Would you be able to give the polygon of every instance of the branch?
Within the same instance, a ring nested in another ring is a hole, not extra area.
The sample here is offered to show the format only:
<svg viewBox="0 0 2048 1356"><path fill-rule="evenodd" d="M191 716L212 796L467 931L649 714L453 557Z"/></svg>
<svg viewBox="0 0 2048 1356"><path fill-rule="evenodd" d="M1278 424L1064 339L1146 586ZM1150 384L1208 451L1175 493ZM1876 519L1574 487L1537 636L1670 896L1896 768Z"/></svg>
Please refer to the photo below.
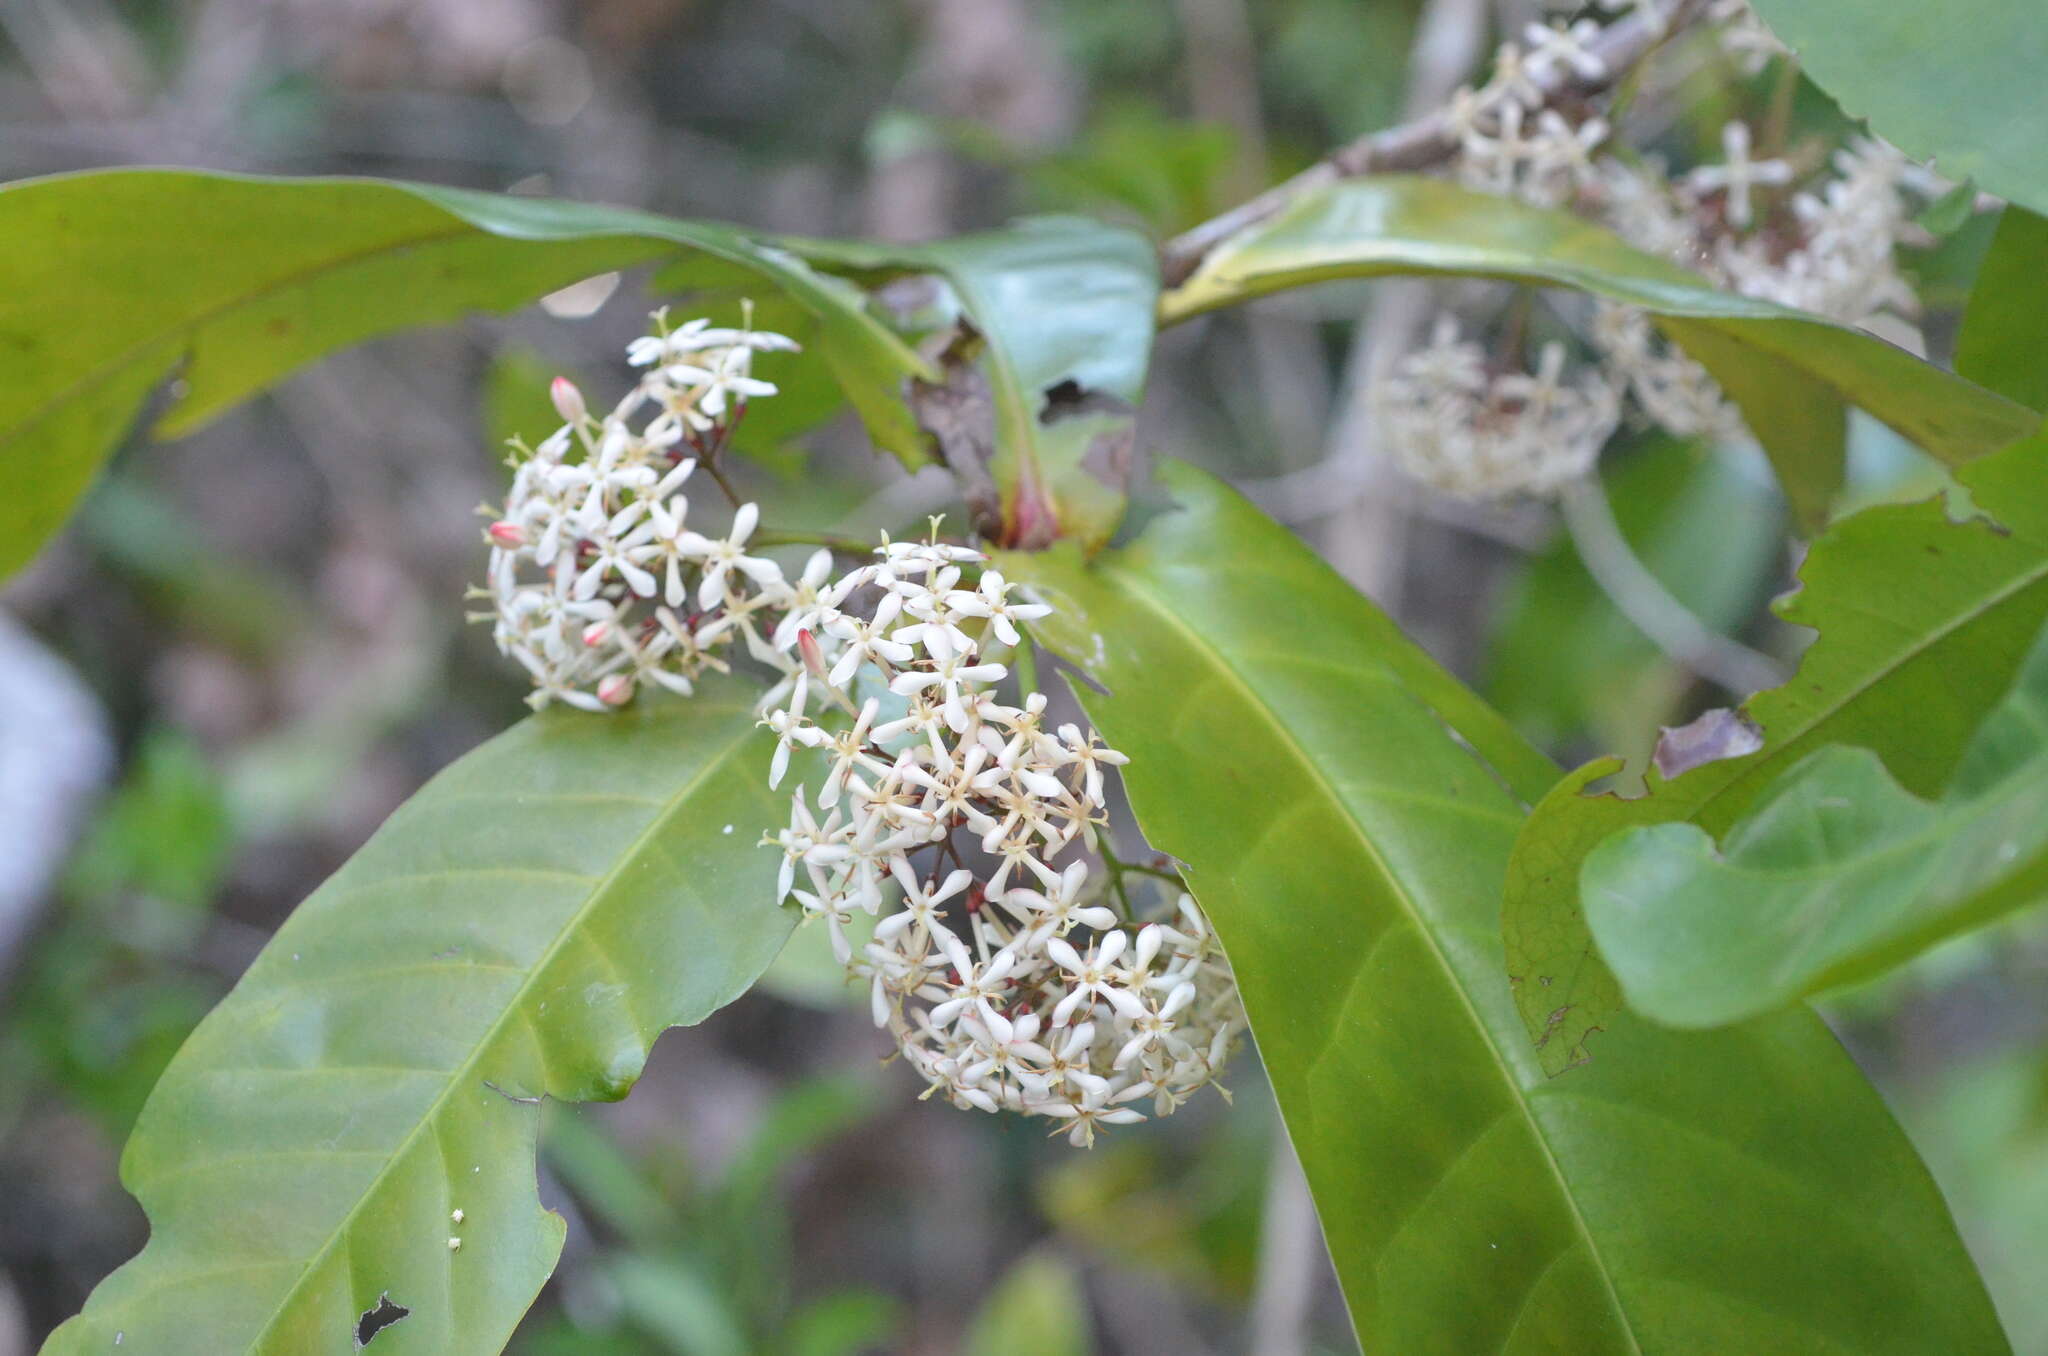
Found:
<svg viewBox="0 0 2048 1356"><path fill-rule="evenodd" d="M1590 575L1623 615L1675 663L1743 699L1784 682L1786 676L1775 660L1714 631L1668 591L1633 552L1614 519L1610 505L1596 477L1589 476L1565 488L1559 498L1560 509L1573 542Z"/></svg>
<svg viewBox="0 0 2048 1356"><path fill-rule="evenodd" d="M1192 275L1211 250L1230 236L1276 216L1300 197L1345 179L1376 173L1420 170L1444 163L1460 146L1446 110L1439 110L1417 120L1367 135L1340 147L1288 180L1166 242L1160 253L1162 280L1167 287L1175 287ZM1667 10L1648 3L1621 21L1607 27L1588 47L1601 60L1605 73L1593 81L1565 71L1540 82L1546 96L1544 107L1570 98L1588 98L1608 91L1646 56L1704 12L1707 0L1676 0Z"/></svg>

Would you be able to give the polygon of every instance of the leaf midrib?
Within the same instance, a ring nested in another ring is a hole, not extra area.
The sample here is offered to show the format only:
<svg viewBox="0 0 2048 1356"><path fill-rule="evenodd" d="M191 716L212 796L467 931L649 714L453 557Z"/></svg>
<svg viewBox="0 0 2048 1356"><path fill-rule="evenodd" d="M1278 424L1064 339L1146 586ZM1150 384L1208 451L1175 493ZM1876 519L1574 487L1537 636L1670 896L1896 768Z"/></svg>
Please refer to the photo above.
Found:
<svg viewBox="0 0 2048 1356"><path fill-rule="evenodd" d="M750 724L739 728L726 748L714 756L674 794L661 802L661 807L591 890L530 969L528 974L462 1064L449 1072L444 1088L387 1156L384 1167L365 1185L356 1202L334 1228L321 1248L308 1258L245 1350L259 1351L301 1291L304 1283L349 1233L358 1215L376 1195L394 1169L421 1136L443 1113L458 1088L465 1088L483 1057L498 1046L514 1017L525 1021L524 1006L538 980L547 973L570 939L581 932L594 910L676 814L708 779L719 773L750 741L755 728ZM746 706L704 710L705 717L747 714ZM549 1095L544 1086L539 1095Z"/></svg>
<svg viewBox="0 0 2048 1356"><path fill-rule="evenodd" d="M1598 1243L1584 1217L1562 1169L1518 1079L1514 1077L1493 1034L1420 911L1342 795L1335 788L1289 728L1226 657L1220 646L1209 645L1162 599L1151 593L1131 573L1104 567L1099 576L1111 587L1120 589L1182 637L1196 653L1210 655L1214 667L1260 716L1314 785L1341 811L1364 853L1426 945L1486 1047L1557 1184L1575 1228L1587 1248L1632 1351L1641 1356L1642 1348ZM1401 691L1413 699L1412 690L1395 676Z"/></svg>

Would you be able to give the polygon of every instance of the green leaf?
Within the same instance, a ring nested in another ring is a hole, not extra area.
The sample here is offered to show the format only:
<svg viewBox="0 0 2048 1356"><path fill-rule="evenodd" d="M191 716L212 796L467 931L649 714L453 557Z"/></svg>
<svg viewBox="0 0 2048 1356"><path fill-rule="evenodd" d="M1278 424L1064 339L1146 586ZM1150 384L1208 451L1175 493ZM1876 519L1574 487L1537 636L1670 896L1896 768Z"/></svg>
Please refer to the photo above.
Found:
<svg viewBox="0 0 2048 1356"><path fill-rule="evenodd" d="M2004 211L1972 290L1957 343L1955 361L1959 373L2030 408L2048 410L2048 219L2015 206Z"/></svg>
<svg viewBox="0 0 2048 1356"><path fill-rule="evenodd" d="M689 1257L631 1253L613 1259L605 1269L622 1309L636 1325L658 1338L668 1351L684 1356L747 1356L749 1345L740 1316L734 1312L728 1294Z"/></svg>
<svg viewBox="0 0 2048 1356"><path fill-rule="evenodd" d="M965 1356L1090 1356L1094 1350L1085 1293L1073 1266L1055 1253L1043 1250L1023 1256L1000 1278L968 1328L964 1346Z"/></svg>
<svg viewBox="0 0 2048 1356"><path fill-rule="evenodd" d="M116 1341L149 1353L352 1352L359 1317L388 1300L410 1312L374 1337L383 1354L497 1352L552 1269L566 1226L535 1197L534 1150L541 1098L618 1099L636 1080L652 1040L668 1026L698 1021L745 990L781 945L791 921L762 894L757 829L778 816L760 773L767 751L741 684L717 681L690 702L646 703L610 719L554 710L524 722L438 775L286 922L233 991L188 1040L153 1093L123 1156L122 1178L152 1219L149 1245L96 1289L83 1312L52 1337L47 1353L109 1352Z"/></svg>
<svg viewBox="0 0 2048 1356"><path fill-rule="evenodd" d="M0 394L0 472L10 489L0 501L0 576L21 565L58 526L160 386L171 382L169 402L152 431L179 437L306 363L337 349L406 327L449 322L472 310L507 310L578 279L695 249L747 269L817 317L817 346L880 444L915 465L925 454L901 394L906 377L930 374L929 366L868 312L857 289L813 270L787 248L731 227L623 209L368 180L247 178L185 171L121 170L22 181L0 188L0 232L10 244L0 276L0 347L8 356L9 380Z"/></svg>
<svg viewBox="0 0 2048 1356"><path fill-rule="evenodd" d="M1135 419L1151 351L1158 276L1154 248L1135 231L1075 217L1021 219L1006 229L915 246L805 242L798 247L822 265L836 264L870 278L925 271L943 277L967 322L941 356L941 382L920 388L916 401L944 459L962 479L986 535L1007 545L1035 548L1067 536L1091 550L1105 542L1121 521L1130 471Z"/></svg>
<svg viewBox="0 0 2048 1356"><path fill-rule="evenodd" d="M1904 791L1869 750L1835 745L1810 754L1764 791L1719 843L1693 824L1671 824L1628 830L1604 841L1587 859L1580 878L1588 924L1632 1008L1660 1021L1687 1027L1725 1024L1795 1002L1804 996L1871 977L1954 935L2048 896L2048 632L2043 632L2015 687L1981 727L1945 797L1934 803Z"/></svg>
<svg viewBox="0 0 2048 1356"><path fill-rule="evenodd" d="M781 1350L788 1356L857 1356L877 1349L900 1350L900 1330L903 1325L902 1304L892 1296L873 1290L850 1288L836 1291L809 1302L792 1314L783 1329Z"/></svg>
<svg viewBox="0 0 2048 1356"><path fill-rule="evenodd" d="M1927 205L1915 218L1915 225L1936 236L1948 236L1961 229L1974 215L1979 190L1973 181L1964 179Z"/></svg>
<svg viewBox="0 0 2048 1356"><path fill-rule="evenodd" d="M1953 522L1941 499L1872 508L1837 522L1813 547L1800 573L1802 588L1778 607L1785 620L1820 631L1791 682L1752 698L1742 710L1748 724L1723 721L1724 730L1760 729L1760 747L1687 770L1669 765L1648 774L1648 794L1634 800L1585 793L1589 785L1617 770L1618 760L1602 759L1569 774L1536 808L1520 837L1509 871L1503 922L1508 963L1525 1023L1551 1072L1588 1057L1587 1037L1610 1026L1622 1003L1613 975L1597 955L1578 903L1581 864L1599 841L1626 827L1671 822L1693 822L1713 836L1724 833L1772 780L1805 755L1830 743L1873 749L1908 792L1932 797L1946 785L1976 728L2008 689L2048 611L2048 437L2036 437L1965 467L1957 477L1983 516Z"/></svg>
<svg viewBox="0 0 2048 1356"><path fill-rule="evenodd" d="M1841 401L1856 403L1950 465L1987 453L2037 429L2040 415L1930 365L1863 331L1717 289L1673 263L1636 251L1597 225L1428 179L1387 176L1348 181L1302 197L1272 219L1230 238L1208 253L1195 273L1161 299L1162 325L1274 291L1332 279L1404 274L1491 277L1533 285L1573 288L1643 308L1722 384L1765 447L1803 524L1816 528L1843 478Z"/></svg>
<svg viewBox="0 0 2048 1356"><path fill-rule="evenodd" d="M1917 159L1930 159L1950 179L1972 178L1986 191L2048 214L2048 144L2039 133L2041 74L2048 66L2048 28L2037 5L2006 0L1946 0L1941 4L1869 4L1862 0L1754 0L1754 7L1778 39L1794 51L1804 72L1855 118L1868 118L1872 129Z"/></svg>
<svg viewBox="0 0 2048 1356"><path fill-rule="evenodd" d="M1137 542L1084 567L1069 553L1004 561L1064 610L1039 625L1039 638L1081 664L1108 692L1076 691L1108 742L1131 755L1124 783L1149 843L1179 856L1233 963L1262 1056L1311 1186L1361 1342L1372 1352L2003 1351L2005 1344L1939 1196L1878 1098L1816 1018L1798 1011L1725 1032L1675 1033L1622 1014L1612 1025L1606 1059L1547 1079L1525 1040L1502 969L1496 900L1523 803L1551 780L1550 766L1289 534L1201 473L1173 465L1165 477L1182 510L1159 516Z"/></svg>
<svg viewBox="0 0 2048 1356"><path fill-rule="evenodd" d="M1547 747L1585 736L1615 738L1629 715L1649 717L1635 723L1646 728L1675 702L1682 681L1673 663L1625 617L1588 573L1568 537L1562 536L1527 562L1505 603L1487 664L1486 694L1532 741ZM1682 441L1658 438L1627 456L1605 458L1601 474L1619 529L1650 573L1709 628L1738 629L1762 595L1765 577L1782 545L1782 521L1768 488L1724 456Z"/></svg>

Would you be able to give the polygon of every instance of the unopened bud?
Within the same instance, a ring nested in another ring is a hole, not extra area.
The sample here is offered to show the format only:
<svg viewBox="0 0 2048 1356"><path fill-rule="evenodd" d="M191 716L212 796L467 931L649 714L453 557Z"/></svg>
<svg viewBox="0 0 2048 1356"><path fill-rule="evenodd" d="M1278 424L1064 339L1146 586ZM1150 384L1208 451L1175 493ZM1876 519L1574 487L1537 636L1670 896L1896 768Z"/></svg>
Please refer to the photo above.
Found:
<svg viewBox="0 0 2048 1356"><path fill-rule="evenodd" d="M630 702L634 694L634 685L632 679L624 674L613 674L601 680L597 688L597 695L602 702L613 707L620 707Z"/></svg>
<svg viewBox="0 0 2048 1356"><path fill-rule="evenodd" d="M582 644L590 648L596 648L602 645L611 634L611 622L600 620L589 625L581 633Z"/></svg>
<svg viewBox="0 0 2048 1356"><path fill-rule="evenodd" d="M553 379L550 390L552 401L557 412L567 422L573 424L580 423L586 415L586 405L580 389L565 377L558 376Z"/></svg>
<svg viewBox="0 0 2048 1356"><path fill-rule="evenodd" d="M809 628L798 630L798 648L806 668L812 677L821 683L828 682L826 668L821 650L815 637Z"/></svg>
<svg viewBox="0 0 2048 1356"><path fill-rule="evenodd" d="M524 546L527 541L527 534L523 526L509 520L500 520L492 523L487 530L487 535L495 545L508 549L514 549Z"/></svg>

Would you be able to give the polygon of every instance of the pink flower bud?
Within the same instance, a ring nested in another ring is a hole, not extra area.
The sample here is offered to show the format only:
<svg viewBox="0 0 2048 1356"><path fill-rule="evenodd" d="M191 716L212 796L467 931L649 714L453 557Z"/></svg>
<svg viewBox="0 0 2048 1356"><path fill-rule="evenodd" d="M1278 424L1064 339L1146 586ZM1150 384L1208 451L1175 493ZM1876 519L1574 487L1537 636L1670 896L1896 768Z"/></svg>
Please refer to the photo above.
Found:
<svg viewBox="0 0 2048 1356"><path fill-rule="evenodd" d="M500 520L492 523L487 530L487 534L493 543L503 548L514 549L524 546L527 542L527 534L522 526L509 520Z"/></svg>
<svg viewBox="0 0 2048 1356"><path fill-rule="evenodd" d="M812 677L821 682L828 682L826 668L821 649L809 628L798 630L798 648L804 664Z"/></svg>
<svg viewBox="0 0 2048 1356"><path fill-rule="evenodd" d="M581 632L581 640L586 647L593 648L601 646L608 638L611 632L611 625L609 621L600 620L589 625Z"/></svg>
<svg viewBox="0 0 2048 1356"><path fill-rule="evenodd" d="M634 685L631 678L624 674L613 674L600 681L597 690L598 698L609 706L620 707L631 701L634 694Z"/></svg>
<svg viewBox="0 0 2048 1356"><path fill-rule="evenodd" d="M553 379L550 392L555 409L564 420L572 424L580 423L585 418L586 408L582 393L567 377L558 376Z"/></svg>

